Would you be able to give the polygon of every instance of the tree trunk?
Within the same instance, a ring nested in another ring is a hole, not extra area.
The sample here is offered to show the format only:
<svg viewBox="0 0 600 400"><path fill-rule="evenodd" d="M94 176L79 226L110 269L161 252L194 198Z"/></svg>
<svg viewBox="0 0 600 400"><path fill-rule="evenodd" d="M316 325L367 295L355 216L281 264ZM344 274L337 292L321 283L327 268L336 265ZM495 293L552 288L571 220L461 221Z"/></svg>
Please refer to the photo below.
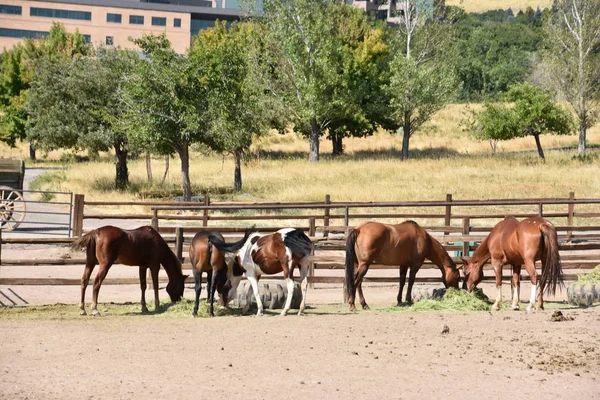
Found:
<svg viewBox="0 0 600 400"><path fill-rule="evenodd" d="M579 126L578 149L578 153L581 154L585 153L586 147L587 120L587 113L585 109L585 103L582 99L582 113L580 110L579 121Z"/></svg>
<svg viewBox="0 0 600 400"><path fill-rule="evenodd" d="M409 144L411 133L411 125L410 116L407 112L404 117L403 128L403 136L402 147L401 160L407 160L409 157Z"/></svg>
<svg viewBox="0 0 600 400"><path fill-rule="evenodd" d="M118 190L125 189L129 184L128 174L127 157L128 152L127 151L125 142L121 141L116 143L115 148L115 154L117 159L116 166L116 174L115 185Z"/></svg>
<svg viewBox="0 0 600 400"><path fill-rule="evenodd" d="M36 159L36 149L34 144L32 143L30 143L29 148L29 154L30 160L35 161Z"/></svg>
<svg viewBox="0 0 600 400"><path fill-rule="evenodd" d="M241 191L242 189L242 180L241 165L241 161L242 149L240 148L236 148L233 153L234 153L235 162L234 183L234 190L237 191Z"/></svg>
<svg viewBox="0 0 600 400"><path fill-rule="evenodd" d="M189 174L189 142L184 142L178 149L178 153L180 157L181 163L181 181L183 192L184 201L190 202L192 194L191 191L191 186Z"/></svg>
<svg viewBox="0 0 600 400"><path fill-rule="evenodd" d="M587 112L586 108L585 81L585 72L584 68L585 60L587 57L584 52L583 45L584 38L583 33L583 23L580 19L578 26L579 36L577 39L578 49L578 95L579 111L578 109L579 125L578 153L583 154L586 149ZM572 7L576 7L575 2Z"/></svg>
<svg viewBox="0 0 600 400"><path fill-rule="evenodd" d="M343 154L343 135L341 134L332 133L331 135L332 147L333 148L332 152L332 156L337 157L335 156L339 156Z"/></svg>
<svg viewBox="0 0 600 400"><path fill-rule="evenodd" d="M308 160L312 162L319 161L319 142L321 131L316 119L312 118L310 122L310 129L309 144L310 144Z"/></svg>
<svg viewBox="0 0 600 400"><path fill-rule="evenodd" d="M545 158L543 150L541 144L540 140L539 135L533 135L535 139L537 147L539 157L545 161Z"/></svg>
<svg viewBox="0 0 600 400"><path fill-rule="evenodd" d="M153 180L151 164L151 157L149 153L146 153L145 160L146 165L147 179L150 184Z"/></svg>
<svg viewBox="0 0 600 400"><path fill-rule="evenodd" d="M162 179L161 184L165 184L164 183L168 175L170 164L170 155L167 154L165 157L165 171Z"/></svg>

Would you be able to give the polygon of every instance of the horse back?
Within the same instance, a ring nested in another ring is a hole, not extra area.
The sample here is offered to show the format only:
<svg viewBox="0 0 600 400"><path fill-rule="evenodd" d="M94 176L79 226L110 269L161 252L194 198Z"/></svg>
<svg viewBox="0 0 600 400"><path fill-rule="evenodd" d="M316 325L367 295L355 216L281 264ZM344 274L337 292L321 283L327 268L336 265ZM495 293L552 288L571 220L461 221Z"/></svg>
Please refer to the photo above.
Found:
<svg viewBox="0 0 600 400"><path fill-rule="evenodd" d="M423 229L411 220L397 225L392 225L373 222L364 223L356 228L359 232L357 240L357 256L359 260L381 263L385 265L408 265L423 259L427 244L427 236Z"/></svg>
<svg viewBox="0 0 600 400"><path fill-rule="evenodd" d="M112 226L105 226L97 229L96 250L96 257L100 263L118 263L126 265L145 265L154 260L160 259L159 254L163 249L166 244L160 235L152 228L148 226L141 227L133 230L125 230Z"/></svg>
<svg viewBox="0 0 600 400"><path fill-rule="evenodd" d="M209 236L213 236L223 241L225 240L222 234L216 231L200 231L193 237L189 250L189 257L192 263L192 267L199 271L204 272L211 271L213 262L218 263L219 262L218 258L221 258L221 263L223 262L222 253L215 247L210 245L208 239Z"/></svg>

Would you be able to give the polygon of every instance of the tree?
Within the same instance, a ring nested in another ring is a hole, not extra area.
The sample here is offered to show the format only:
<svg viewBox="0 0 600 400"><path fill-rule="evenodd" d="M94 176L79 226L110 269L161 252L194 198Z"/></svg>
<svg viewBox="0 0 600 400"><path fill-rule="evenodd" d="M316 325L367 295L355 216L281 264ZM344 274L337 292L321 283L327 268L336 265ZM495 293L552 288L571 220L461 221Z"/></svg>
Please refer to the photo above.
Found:
<svg viewBox="0 0 600 400"><path fill-rule="evenodd" d="M235 160L234 187L236 191L242 190L241 158L250 146L253 138L268 131L272 122L282 116L272 98L268 93L266 79L270 78L263 75L265 62L261 48L265 45L260 41L264 33L259 24L253 22L233 23L229 29L225 23L217 23L214 28L202 31L194 40L190 52L190 63L203 67L199 71L199 79L205 83L208 103L208 130L205 143L214 150L232 154Z"/></svg>
<svg viewBox="0 0 600 400"><path fill-rule="evenodd" d="M568 135L573 131L573 120L571 114L559 106L554 99L554 94L549 93L538 87L526 83L512 86L507 95L507 100L513 102L512 106L501 104L486 104L483 111L477 115L471 129L477 138L481 140L508 140L519 137L533 136L535 140L539 157L545 159L539 136L545 134Z"/></svg>
<svg viewBox="0 0 600 400"><path fill-rule="evenodd" d="M586 151L586 141L587 129L594 125L596 121L600 99L600 2L596 0L558 0L553 4L554 14L545 21L544 27L546 35L546 49L544 56L551 78L550 85L560 88L565 97L576 112L579 128L578 150L580 154Z"/></svg>
<svg viewBox="0 0 600 400"><path fill-rule="evenodd" d="M341 22L331 17L332 7L349 7L344 4L337 4L329 0L264 0L263 5L263 18L269 37L268 48L276 70L273 75L275 79L269 89L287 108L286 113L294 124L294 129L309 137L309 161L318 161L320 153L319 148L319 138L328 127L336 110L332 102L335 89L337 68L339 64L339 41L334 34L335 24Z"/></svg>
<svg viewBox="0 0 600 400"><path fill-rule="evenodd" d="M442 10L433 10L427 7L423 0L403 0L398 2L403 8L403 15L397 31L397 48L396 55L390 64L391 78L388 88L391 99L392 116L403 128L402 159L408 159L410 138L431 118L433 114L441 109L451 98L456 85L454 76L446 59L450 35L450 27L448 23L432 18L433 15L446 15ZM435 8L443 7L443 5L436 3ZM451 19L447 14L444 18Z"/></svg>
<svg viewBox="0 0 600 400"><path fill-rule="evenodd" d="M124 108L121 102L121 93L124 83L131 72L137 55L130 51L108 48L100 48L95 56L61 57L53 58L41 57L35 60L34 67L36 78L32 83L27 96L26 110L29 114L28 129L28 138L44 150L66 149L87 150L94 152L114 149L116 158L116 171L115 184L118 189L124 188L129 184L127 162L128 147L125 132L127 128L122 123Z"/></svg>
<svg viewBox="0 0 600 400"><path fill-rule="evenodd" d="M11 146L15 145L17 140L25 140L27 136L27 127L28 115L24 107L26 103L26 95L31 83L38 76L33 69L35 60L44 58L53 59L61 57L71 58L77 55L86 55L91 53L92 49L85 41L83 37L77 30L73 33L68 33L62 24L54 21L47 37L38 39L26 39L22 45L16 45L12 49L3 51L2 74L0 78L0 100L2 115L0 120L3 130L1 139ZM35 160L35 147L31 143L30 148L30 157Z"/></svg>
<svg viewBox="0 0 600 400"><path fill-rule="evenodd" d="M164 33L158 36L145 35L141 38L132 40L140 47L145 57L138 63L132 77L125 86L124 99L128 109L126 121L137 128L129 132L129 139L138 145L161 154L178 153L181 163L181 181L184 200L189 202L192 196L189 172L189 150L191 143L206 142L208 102L206 91L207 85L201 78L204 65L193 65L187 56L176 54Z"/></svg>

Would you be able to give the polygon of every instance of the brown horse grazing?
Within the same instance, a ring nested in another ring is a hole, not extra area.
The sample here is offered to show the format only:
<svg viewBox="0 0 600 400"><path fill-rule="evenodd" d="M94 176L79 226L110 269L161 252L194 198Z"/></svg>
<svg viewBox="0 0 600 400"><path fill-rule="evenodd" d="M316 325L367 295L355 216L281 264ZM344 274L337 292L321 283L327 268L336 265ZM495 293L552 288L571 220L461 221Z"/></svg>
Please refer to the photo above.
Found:
<svg viewBox="0 0 600 400"><path fill-rule="evenodd" d="M182 274L181 263L158 232L148 225L132 230L125 230L112 226L104 226L87 233L73 243L71 248L79 250L86 249L86 264L81 282L80 315L86 315L85 306L85 292L92 272L96 264L100 265L99 270L93 284L92 315L100 315L97 309L98 294L101 286L111 266L115 263L139 267L142 312L148 312L145 299L146 281L146 274L148 267L151 272L155 297L155 311L159 306L158 287L158 276L161 263L167 273L169 280L166 290L173 302L178 301L182 298L184 290L184 283L187 276Z"/></svg>
<svg viewBox="0 0 600 400"><path fill-rule="evenodd" d="M207 272L207 300L210 304L209 309L209 315L214 317L214 300L215 290L219 293L224 305L227 305L229 300L228 295L229 288L225 288L228 275L228 265L223 252L213 246L208 240L208 236L213 236L224 242L224 238L219 232L213 231L201 231L196 234L192 240L189 250L189 256L192 266L195 283L195 301L192 315L197 318L202 281L202 273ZM244 238L240 241L243 246L249 235L255 231L253 227L246 231ZM229 271L229 276L233 273ZM236 260L230 261L236 263Z"/></svg>
<svg viewBox="0 0 600 400"><path fill-rule="evenodd" d="M527 311L531 311L536 297L536 289L539 284L539 292L537 292L537 309L543 309L543 301L542 294L545 289L549 293L555 294L557 285L562 285L563 276L558 247L558 242L556 230L550 222L538 217L527 218L520 222L513 217L509 216L495 226L485 240L479 245L470 259L463 258L465 279L464 286L468 291L472 291L483 278L483 266L490 259L494 269L498 294L492 309L498 310L502 302L501 286L502 282L502 266L509 264L513 266L513 275L511 288L512 294L512 308L518 311L520 299L520 272L523 264L530 276L532 287L530 301ZM535 266L537 259L542 261L542 274L539 283Z"/></svg>
<svg viewBox="0 0 600 400"><path fill-rule="evenodd" d="M302 229L285 228L278 231L273 234L262 237L256 233L251 234L240 249L239 242L233 246L223 242L216 237L210 237L209 241L220 250L226 252L234 252L246 274L246 278L250 281L258 309L257 315L263 315L263 307L258 288L258 281L262 274L272 275L282 272L286 281L288 291L285 305L281 315L286 316L290 308L294 290L293 271L296 266L300 267L300 278L302 286L302 298L298 316L304 312L307 287L307 281L309 258L313 248L312 242ZM231 284L230 297L234 294L241 277L230 277ZM250 302L248 302L244 311L247 311Z"/></svg>
<svg viewBox="0 0 600 400"><path fill-rule="evenodd" d="M425 259L428 259L438 266L442 273L442 279L445 286L458 288L459 272L454 262L440 243L432 237L414 221L406 221L396 225L391 225L374 222L366 222L353 229L348 236L346 244L346 291L351 312L355 310L355 297L357 288L363 310L369 308L364 298L362 290L362 281L371 264L378 263L385 265L399 265L400 269L399 288L397 302L400 306L407 272L410 267L409 281L406 296L407 303L412 303L412 289L416 275Z"/></svg>

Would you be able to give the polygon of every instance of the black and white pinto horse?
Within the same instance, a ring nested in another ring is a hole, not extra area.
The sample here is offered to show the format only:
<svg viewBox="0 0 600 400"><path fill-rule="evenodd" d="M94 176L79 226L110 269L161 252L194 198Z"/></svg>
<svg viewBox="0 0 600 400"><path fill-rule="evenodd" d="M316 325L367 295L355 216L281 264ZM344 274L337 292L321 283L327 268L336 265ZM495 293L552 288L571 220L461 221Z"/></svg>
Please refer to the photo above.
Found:
<svg viewBox="0 0 600 400"><path fill-rule="evenodd" d="M208 241L223 253L233 253L251 285L258 308L257 315L263 315L263 306L258 289L258 281L263 274L270 275L282 272L287 286L287 294L286 303L281 315L286 316L290 308L294 290L293 271L295 267L299 265L302 294L302 299L298 314L302 316L305 306L309 258L313 249L312 242L302 229L286 228L269 235L264 236L257 233L251 233L240 248L241 241L236 243L226 243L221 239L215 236L210 236ZM229 274L230 286L228 298L233 298L242 275ZM244 311L248 311L249 303L244 307Z"/></svg>

